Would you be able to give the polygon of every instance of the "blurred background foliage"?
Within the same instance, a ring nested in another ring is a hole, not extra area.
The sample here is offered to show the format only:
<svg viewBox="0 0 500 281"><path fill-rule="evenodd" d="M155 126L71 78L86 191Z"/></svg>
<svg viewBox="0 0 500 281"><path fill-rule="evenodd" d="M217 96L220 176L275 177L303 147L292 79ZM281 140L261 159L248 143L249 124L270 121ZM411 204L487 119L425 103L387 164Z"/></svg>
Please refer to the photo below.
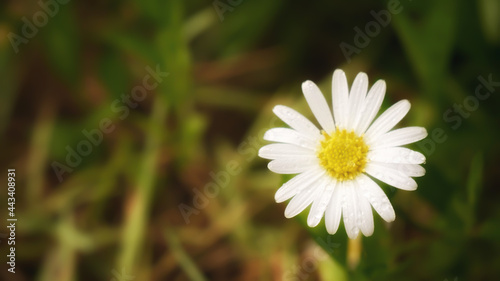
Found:
<svg viewBox="0 0 500 281"><path fill-rule="evenodd" d="M6 168L17 169L16 216L16 275L6 271L7 229L0 230L1 280L413 280L498 280L500 276L500 190L498 84L490 84L488 98L473 101L482 78L500 82L500 4L497 0L383 1L301 1L225 0L209 1L151 0L67 1L43 0L39 1L2 1L0 16L0 75L1 182L7 183ZM368 72L371 82L384 78L388 85L384 108L400 99L409 99L413 108L402 125L426 126L430 137L413 147L427 155L427 175L417 180L420 188L414 192L398 191L383 185L396 210L397 220L388 225L376 214L374 235L355 245L347 241L343 225L337 235L327 236L323 224L313 229L305 227L304 216L289 221L282 216L286 204L275 204L273 197L283 179L267 170L265 161L256 157L265 129L281 124L272 116L271 108L278 103L291 106L311 117L299 86L306 79L316 81L329 99L331 75L337 67L345 70L351 83L359 71ZM68 153L87 139L82 130L95 132L109 118L112 128L74 167L67 162ZM363 46L356 45L357 27L366 34L367 23L376 22L374 14L393 6L401 10ZM126 103L127 98L149 73L147 68L169 73L141 101ZM7 191L5 183L0 196L2 222L7 218ZM339 45L343 42L359 50L347 58ZM68 166L59 181L54 168L55 162ZM37 30L28 30L26 20Z"/></svg>

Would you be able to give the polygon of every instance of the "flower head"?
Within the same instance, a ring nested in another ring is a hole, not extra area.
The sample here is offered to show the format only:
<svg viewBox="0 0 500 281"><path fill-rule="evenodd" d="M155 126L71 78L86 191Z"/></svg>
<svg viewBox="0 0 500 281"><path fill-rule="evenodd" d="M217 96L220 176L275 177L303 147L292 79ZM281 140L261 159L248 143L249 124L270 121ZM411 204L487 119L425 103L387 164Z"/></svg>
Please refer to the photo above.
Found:
<svg viewBox="0 0 500 281"><path fill-rule="evenodd" d="M356 238L360 231L366 236L370 236L374 229L372 207L385 221L390 222L395 219L395 212L388 198L372 177L402 190L416 190L417 184L412 177L424 176L425 170L419 164L425 163L425 155L401 146L424 139L428 135L424 127L407 127L393 130L394 126L407 114L411 104L406 100L399 101L384 112L374 121L384 98L386 87L384 80L377 81L368 92L368 76L362 72L357 75L349 92L347 81L343 70L336 70L333 75L332 90L333 114L319 88L311 81L303 82L302 89L305 97L321 128L317 127L301 114L286 106L278 105L273 109L274 113L292 128L272 128L265 133L264 139L275 142L259 149L259 157L273 160L267 165L271 171L281 174L298 174L279 188L275 195L275 200L279 203L291 199L285 210L285 217L290 218L295 216L311 205L307 221L310 228L318 225L324 214L326 229L331 235L337 232L342 215L348 236L352 239Z"/></svg>

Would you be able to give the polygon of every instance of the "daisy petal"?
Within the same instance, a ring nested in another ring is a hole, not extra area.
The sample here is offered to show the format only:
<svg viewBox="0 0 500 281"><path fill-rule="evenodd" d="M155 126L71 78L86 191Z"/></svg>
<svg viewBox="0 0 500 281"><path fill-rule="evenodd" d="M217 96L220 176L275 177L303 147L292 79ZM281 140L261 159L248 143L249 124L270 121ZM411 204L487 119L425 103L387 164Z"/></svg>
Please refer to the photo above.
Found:
<svg viewBox="0 0 500 281"><path fill-rule="evenodd" d="M379 110L385 95L386 85L384 80L378 80L371 88L368 93L365 100L364 105L360 112L360 119L357 125L354 129L357 134L360 135L364 133L368 127L375 117Z"/></svg>
<svg viewBox="0 0 500 281"><path fill-rule="evenodd" d="M329 107L322 93L315 83L308 80L303 83L302 86L303 93L310 108L312 112L321 126L327 133L331 133L335 130L335 126L333 118Z"/></svg>
<svg viewBox="0 0 500 281"><path fill-rule="evenodd" d="M268 169L276 173L281 174L297 174L318 166L318 161L316 156L312 155L305 156L298 156L283 158L279 158L271 161L268 165Z"/></svg>
<svg viewBox="0 0 500 281"><path fill-rule="evenodd" d="M332 95L333 111L334 117L337 127L342 128L346 128L349 117L349 110L348 93L349 93L347 81L345 74L342 70L338 69L334 71L332 83Z"/></svg>
<svg viewBox="0 0 500 281"><path fill-rule="evenodd" d="M328 179L323 184L322 191L317 193L317 196L314 201L312 205L308 215L307 222L308 226L313 227L317 226L321 220L330 200L333 193L335 185L332 181Z"/></svg>
<svg viewBox="0 0 500 281"><path fill-rule="evenodd" d="M385 148L373 150L369 151L367 156L370 161L380 162L385 163L410 164L420 164L424 163L426 159L423 154L404 147L388 147L390 148Z"/></svg>
<svg viewBox="0 0 500 281"><path fill-rule="evenodd" d="M313 150L317 148L318 144L318 140L313 140L307 136L296 131L292 129L286 128L274 128L267 130L263 137L265 140L283 143L293 144L301 147L306 148Z"/></svg>
<svg viewBox="0 0 500 281"><path fill-rule="evenodd" d="M386 133L393 128L396 124L400 122L403 117L407 114L411 106L408 100L402 100L393 105L377 118L374 122L366 132L365 135L368 145L382 135Z"/></svg>
<svg viewBox="0 0 500 281"><path fill-rule="evenodd" d="M381 136L376 142L371 145L371 149L374 150L382 148L392 147L397 146L404 145L418 141L426 137L427 133L426 129L422 127L406 127L391 131Z"/></svg>
<svg viewBox="0 0 500 281"><path fill-rule="evenodd" d="M320 136L320 132L317 127L301 114L289 107L281 105L274 106L273 112L282 120L286 123L292 128L306 135L311 135L312 137L319 138Z"/></svg>
<svg viewBox="0 0 500 281"><path fill-rule="evenodd" d="M321 190L324 188L323 181L320 181L312 184L305 188L292 198L286 208L284 214L286 218L291 218L302 212L304 209L312 203L317 193L321 193Z"/></svg>
<svg viewBox="0 0 500 281"><path fill-rule="evenodd" d="M359 210L358 213L358 221L357 219L358 226L362 233L366 236L370 236L373 234L374 228L373 213L369 201L364 197L362 195L358 186L356 186L356 193ZM354 181L354 184L357 185L357 181Z"/></svg>
<svg viewBox="0 0 500 281"><path fill-rule="evenodd" d="M358 205L356 192L354 187L352 181L344 181L344 187L342 191L343 194L342 199L343 199L342 204L342 211L345 228L349 238L354 240L358 236L359 230L357 222L358 214L358 210L357 205Z"/></svg>
<svg viewBox="0 0 500 281"><path fill-rule="evenodd" d="M358 186L360 194L365 197L378 214L386 221L391 222L395 220L395 213L393 208L387 196L379 186L372 179L365 175L361 174L358 180Z"/></svg>
<svg viewBox="0 0 500 281"><path fill-rule="evenodd" d="M303 189L307 187L311 184L316 182L320 177L324 175L324 171L318 168L316 169L312 169L298 175L294 177L280 187L275 194L275 201L278 203L284 202L297 194Z"/></svg>
<svg viewBox="0 0 500 281"><path fill-rule="evenodd" d="M422 166L414 164L402 164L388 163L372 162L373 164L385 167L393 170L398 171L409 177L420 177L424 175L425 175L425 170Z"/></svg>
<svg viewBox="0 0 500 281"><path fill-rule="evenodd" d="M383 182L400 189L407 190L417 190L417 183L412 178L405 174L397 170L380 165L380 163L371 162L366 165L366 172L370 175L378 179Z"/></svg>
<svg viewBox="0 0 500 281"><path fill-rule="evenodd" d="M356 77L354 81L350 92L349 99L349 118L347 126L349 128L354 128L358 123L361 116L360 111L364 106L364 102L365 98L368 88L368 78L366 74L361 71Z"/></svg>
<svg viewBox="0 0 500 281"><path fill-rule="evenodd" d="M335 182L334 190L325 212L325 223L327 230L329 234L335 234L337 231L340 223L341 217L342 208L341 199L343 186L343 182Z"/></svg>
<svg viewBox="0 0 500 281"><path fill-rule="evenodd" d="M313 150L301 147L292 144L274 143L272 144L266 145L259 149L258 156L262 158L269 159L275 159L287 157L291 156L295 156L314 155L314 151Z"/></svg>

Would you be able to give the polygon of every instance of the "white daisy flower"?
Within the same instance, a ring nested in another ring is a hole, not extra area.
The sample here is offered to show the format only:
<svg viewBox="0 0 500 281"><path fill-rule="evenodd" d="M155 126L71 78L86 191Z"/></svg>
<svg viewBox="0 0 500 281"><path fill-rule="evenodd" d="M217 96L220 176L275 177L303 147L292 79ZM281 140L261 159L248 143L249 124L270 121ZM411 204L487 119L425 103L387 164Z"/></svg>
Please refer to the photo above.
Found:
<svg viewBox="0 0 500 281"><path fill-rule="evenodd" d="M407 190L416 190L417 184L412 177L424 176L426 170L418 164L425 163L425 155L401 146L421 140L428 135L424 127L408 127L391 130L409 111L410 105L408 100L399 101L384 112L372 123L382 103L386 88L385 80L378 80L368 92L368 76L364 73L359 73L354 81L350 93L344 71L336 70L333 75L332 92L333 114L322 93L315 83L307 81L302 84L303 94L322 129L319 129L300 113L286 106L278 105L272 111L292 128L272 128L265 133L264 139L278 143L266 145L259 150L259 157L273 160L267 165L271 171L281 174L298 174L279 188L275 195L275 200L279 203L291 199L285 210L285 217L290 218L295 216L311 205L307 221L310 228L318 225L324 214L327 231L331 234L337 233L342 213L347 234L352 239L356 238L360 231L366 236L370 236L374 229L372 207L385 221L390 222L395 219L395 212L386 195L372 177L400 189Z"/></svg>

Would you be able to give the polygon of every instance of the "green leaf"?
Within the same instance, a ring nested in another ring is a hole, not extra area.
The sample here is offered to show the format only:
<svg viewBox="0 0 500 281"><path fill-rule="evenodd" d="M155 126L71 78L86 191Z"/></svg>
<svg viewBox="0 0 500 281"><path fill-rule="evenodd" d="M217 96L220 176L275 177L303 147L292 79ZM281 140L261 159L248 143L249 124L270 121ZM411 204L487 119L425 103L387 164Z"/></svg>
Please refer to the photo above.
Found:
<svg viewBox="0 0 500 281"><path fill-rule="evenodd" d="M483 163L484 162L482 153L478 151L472 160L469 172L467 183L467 202L469 210L468 214L469 216L469 220L468 222L469 230L473 223L474 223L475 211L479 195L482 189L483 177L482 175L484 170Z"/></svg>
<svg viewBox="0 0 500 281"><path fill-rule="evenodd" d="M123 54L119 52L115 49L110 50L103 55L98 69L99 75L107 89L110 93L110 100L118 98L124 93L129 94L131 85L130 87L131 76L126 67L117 67L123 64Z"/></svg>
<svg viewBox="0 0 500 281"><path fill-rule="evenodd" d="M457 3L451 0L446 0L442 1L434 1L425 11L421 11L422 16L420 20L415 20L410 17L412 16L411 9L413 8L409 2L407 7L402 13L395 16L394 21L395 30L400 38L416 73L420 80L425 92L430 98L435 99L440 98L437 94L441 89L442 82L446 76L446 71L455 39L456 26L457 20Z"/></svg>
<svg viewBox="0 0 500 281"><path fill-rule="evenodd" d="M180 111L184 110L179 105L191 96L191 70L189 50L183 31L183 1L176 0L174 1L168 1L164 11L165 23L160 29L155 40L157 46L161 54L160 66L163 71L168 72L171 76L164 82L160 86L161 91L159 93L168 100L170 104Z"/></svg>
<svg viewBox="0 0 500 281"><path fill-rule="evenodd" d="M71 5L64 7L57 15L52 18L43 30L44 36L43 35L47 55L49 60L56 71L73 89L77 89L80 75L81 63L80 46L81 46L79 34L75 21L76 17Z"/></svg>
<svg viewBox="0 0 500 281"><path fill-rule="evenodd" d="M103 39L119 50L123 51L125 53L129 53L146 61L146 63L151 64L159 61L161 56L160 52L146 39L129 32L125 31L113 30L107 30L101 35L104 37Z"/></svg>
<svg viewBox="0 0 500 281"><path fill-rule="evenodd" d="M482 27L485 35L487 39L491 42L496 43L500 43L500 1L496 0L478 0L479 7L479 11Z"/></svg>
<svg viewBox="0 0 500 281"><path fill-rule="evenodd" d="M231 38L231 40L223 42L218 47L222 54L231 55L239 52L253 45L262 33L268 30L272 20L282 7L282 3L278 1L254 0L256 1L239 1L240 4L233 5L219 17L220 23L220 31L225 38ZM219 13L225 10L219 9ZM247 15L257 15L256 17Z"/></svg>

